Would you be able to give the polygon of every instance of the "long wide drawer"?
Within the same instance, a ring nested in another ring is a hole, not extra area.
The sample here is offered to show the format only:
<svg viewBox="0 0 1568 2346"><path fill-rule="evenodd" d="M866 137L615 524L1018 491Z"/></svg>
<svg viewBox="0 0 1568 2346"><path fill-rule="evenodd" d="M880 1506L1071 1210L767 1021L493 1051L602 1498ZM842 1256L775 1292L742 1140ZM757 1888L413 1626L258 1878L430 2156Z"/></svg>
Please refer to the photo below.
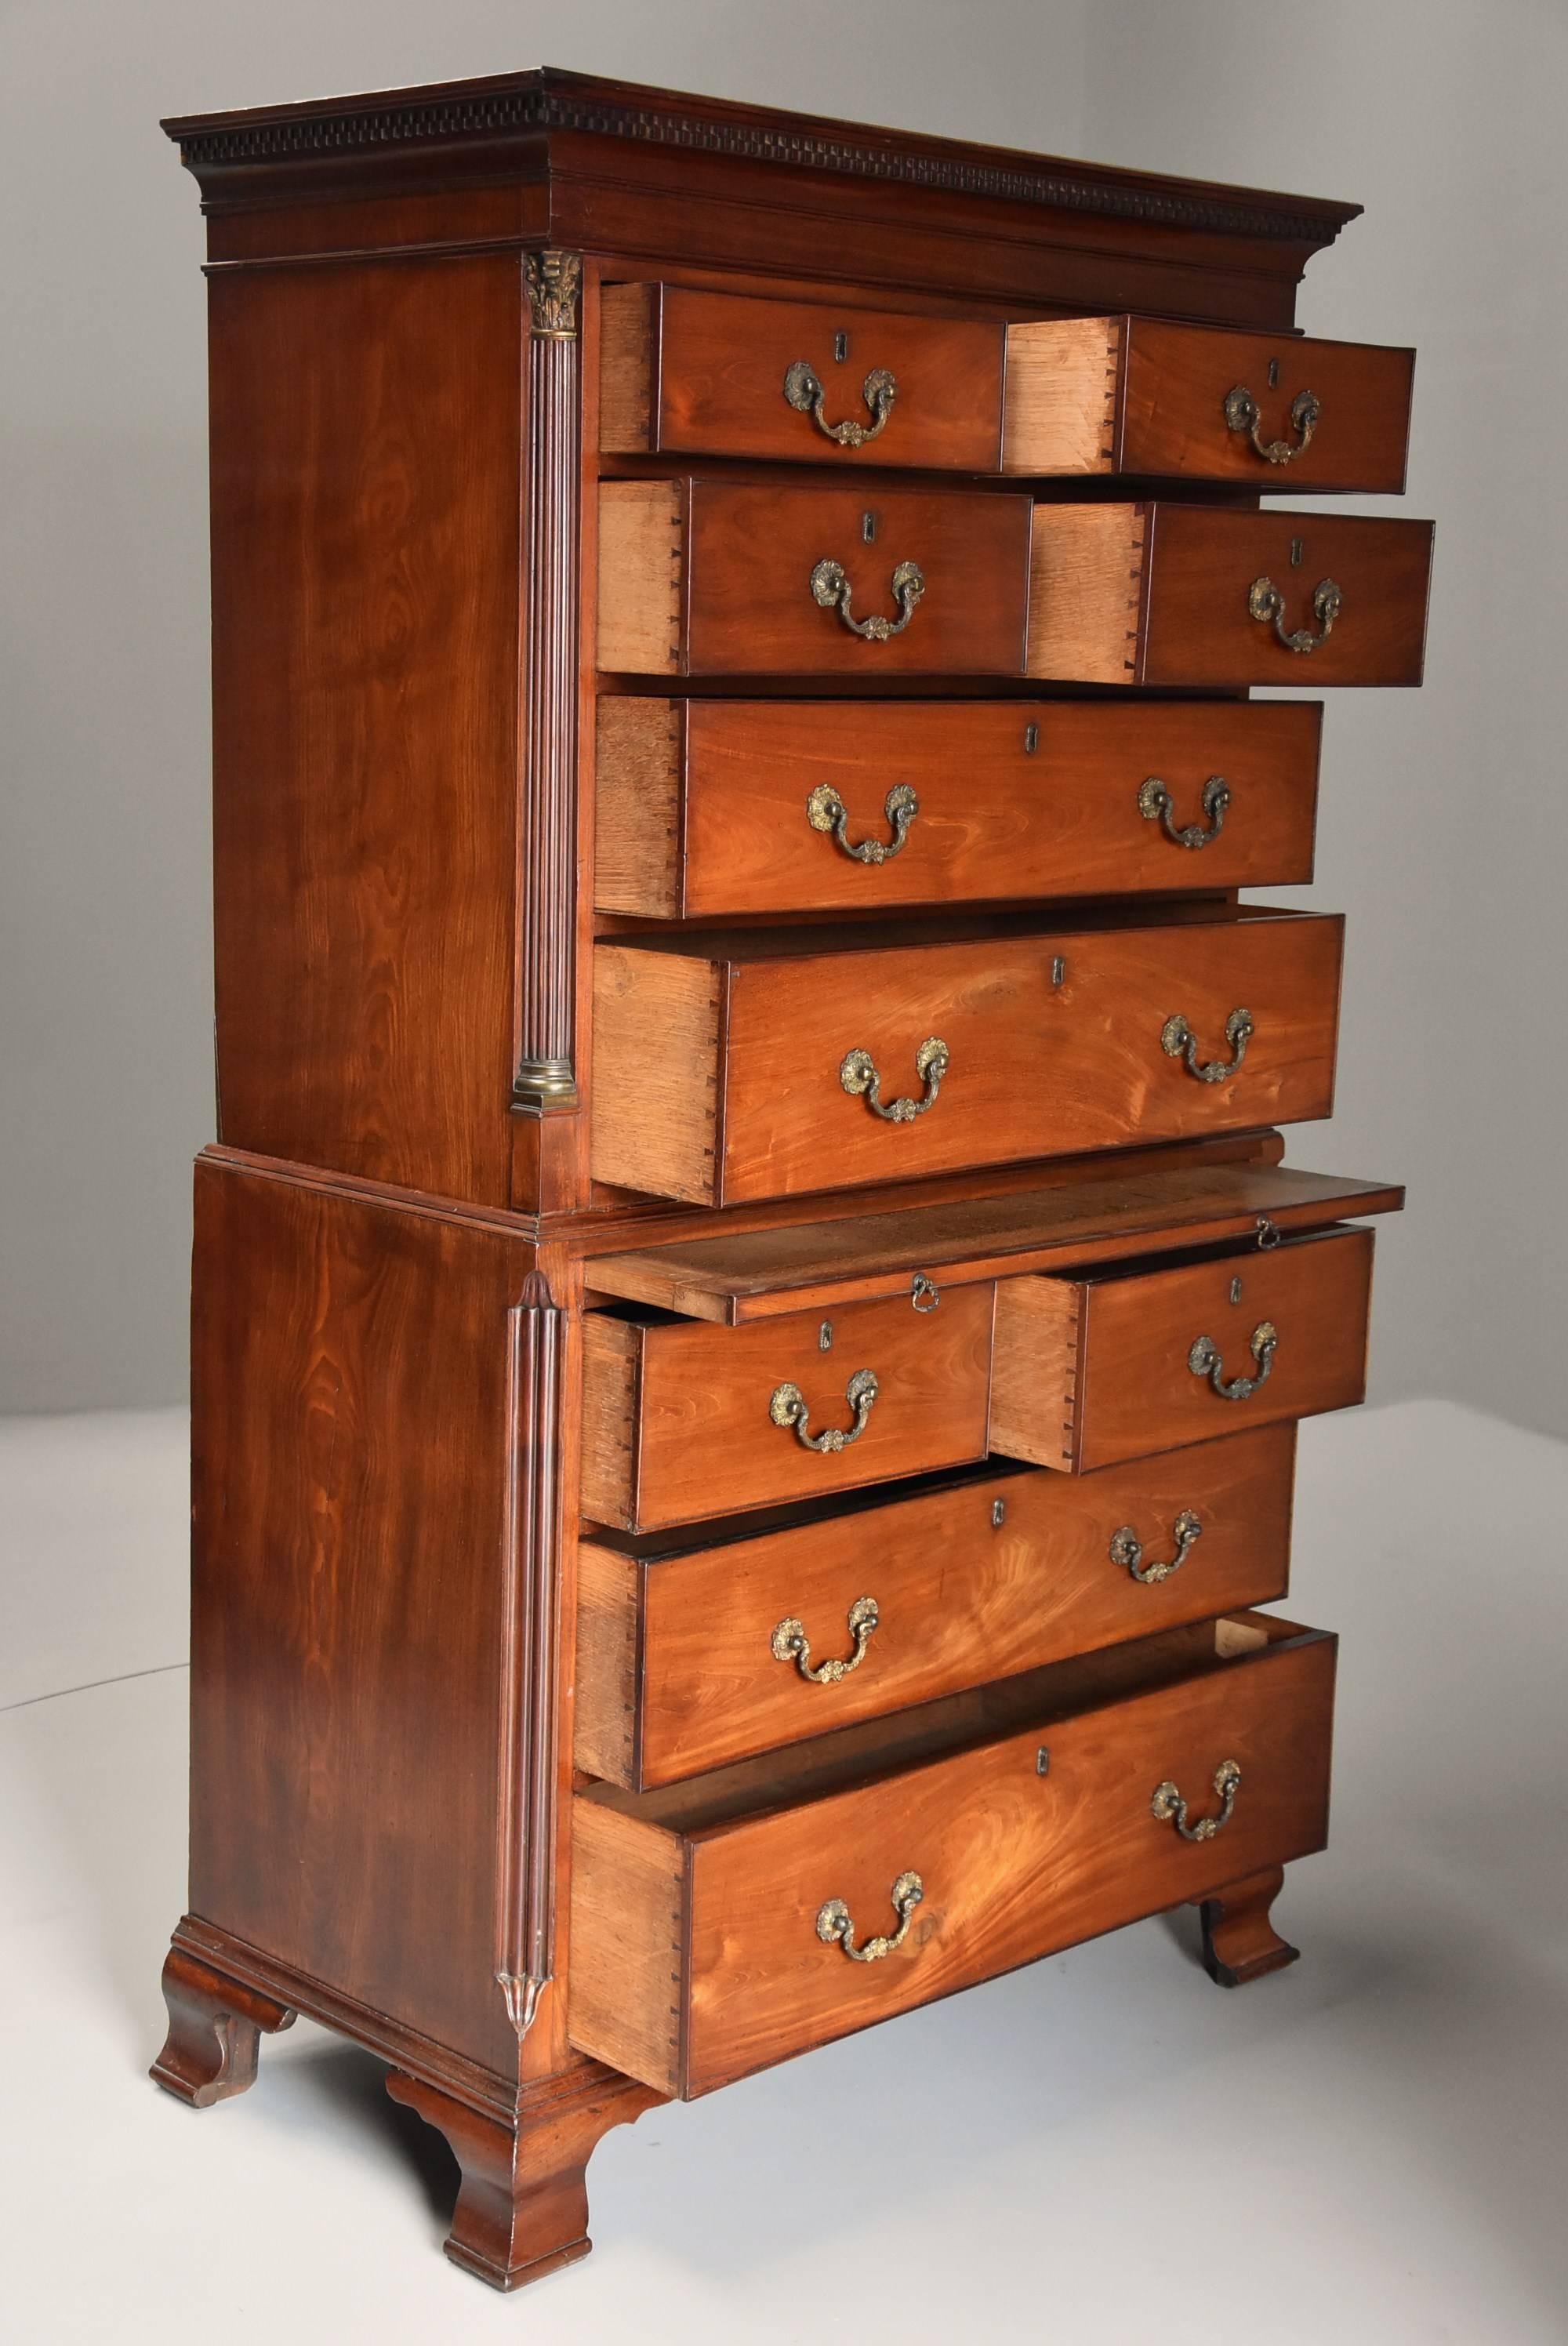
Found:
<svg viewBox="0 0 1568 2346"><path fill-rule="evenodd" d="M1261 1424L1299 1418L1358 1403L1364 1398L1373 1248L1370 1229L1344 1228L1286 1238L1270 1249L1207 1251L1193 1261L1117 1266L1075 1278L1037 1277L1002 1281L997 1291L991 1439L994 1451L1059 1469L1084 1473Z"/></svg>
<svg viewBox="0 0 1568 2346"><path fill-rule="evenodd" d="M599 911L633 917L699 919L1039 897L1101 896L1291 884L1312 878L1320 702L1054 702L687 700L612 695L600 699L597 717L596 901Z"/></svg>
<svg viewBox="0 0 1568 2346"><path fill-rule="evenodd" d="M585 1315L582 1512L594 1521L640 1532L840 1491L983 1458L986 1450L993 1289L989 1282L950 1291L930 1311L916 1298L843 1305L830 1316L804 1312L735 1330L651 1312L595 1311Z"/></svg>
<svg viewBox="0 0 1568 2346"><path fill-rule="evenodd" d="M658 1792L637 1795L597 1786L574 1796L570 2037L580 2049L670 2094L687 2097L1028 1961L1311 1851L1326 1841L1335 1647L1331 1637L1266 1617L1241 1615L1084 1658Z"/></svg>
<svg viewBox="0 0 1568 2346"><path fill-rule="evenodd" d="M596 947L591 1163L597 1180L709 1205L780 1196L1160 1139L1180 1139L1329 1115L1335 1058L1342 924L1337 917L1218 907L1197 917L884 947L861 940L823 950L822 933L738 933L705 945L699 935Z"/></svg>
<svg viewBox="0 0 1568 2346"><path fill-rule="evenodd" d="M865 678L914 672L1014 676L1023 672L1029 584L1031 505L1027 495L960 491L752 484L685 479L602 483L599 494L597 662L602 670L676 675L813 673Z"/></svg>
<svg viewBox="0 0 1568 2346"><path fill-rule="evenodd" d="M1433 526L1423 521L1155 503L1146 505L1038 505L1033 520L1027 672L1033 677L1116 685L1221 687L1420 684L1422 670Z"/></svg>
<svg viewBox="0 0 1568 2346"><path fill-rule="evenodd" d="M804 1509L779 1529L734 1525L724 1537L584 1541L579 1550L575 1760L584 1771L634 1790L650 1789L758 1753L1088 1651L1284 1595L1287 1585L1296 1431L1285 1424L1085 1477L991 1470L872 1504L842 1503L830 1515Z"/></svg>
<svg viewBox="0 0 1568 2346"><path fill-rule="evenodd" d="M602 293L600 444L607 452L744 456L840 465L850 471L901 466L1048 475L1122 474L1299 488L1398 492L1403 485L1413 354L1408 350L1178 324L1140 316L1104 316L1006 323L767 299L652 283L618 283Z"/></svg>

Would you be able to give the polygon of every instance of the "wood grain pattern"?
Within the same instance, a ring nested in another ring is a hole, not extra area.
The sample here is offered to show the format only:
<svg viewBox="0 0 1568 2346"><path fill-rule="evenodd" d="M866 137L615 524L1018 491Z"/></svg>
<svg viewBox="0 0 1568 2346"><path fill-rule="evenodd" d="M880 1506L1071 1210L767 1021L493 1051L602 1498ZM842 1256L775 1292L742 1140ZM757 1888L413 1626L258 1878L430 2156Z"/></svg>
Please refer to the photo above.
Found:
<svg viewBox="0 0 1568 2346"><path fill-rule="evenodd" d="M523 302L516 261L496 254L462 261L291 270L210 282L217 1051L221 1132L238 1147L452 1196L506 1202L517 813Z"/></svg>
<svg viewBox="0 0 1568 2346"><path fill-rule="evenodd" d="M1404 488L1414 356L1412 350L1318 339L1280 338L1137 318L1128 320L1117 467L1123 473L1234 482L1268 495L1326 491L1397 494ZM1298 445L1288 420L1292 400L1305 389L1317 394L1322 411L1308 447L1280 465L1260 458L1247 435L1227 430L1223 409L1227 393L1238 384L1249 388L1259 408L1258 437Z"/></svg>
<svg viewBox="0 0 1568 2346"><path fill-rule="evenodd" d="M1283 1425L1079 1479L1040 1473L995 1473L703 1547L678 1534L619 1548L591 1541L582 1550L576 1756L584 1770L638 1790L1095 1648L1284 1595L1287 1584L1295 1432ZM770 1637L782 1618L802 1621L813 1666L852 1652L849 1608L869 1593L880 1610L860 1664L839 1682L811 1683L772 1653ZM1130 1527L1153 1567L1175 1556L1174 1521L1190 1510L1203 1526L1183 1563L1167 1579L1141 1582L1110 1553L1116 1534Z"/></svg>
<svg viewBox="0 0 1568 2346"><path fill-rule="evenodd" d="M816 950L812 932L737 933L699 956L697 939L596 947L596 1035L620 1081L596 1092L591 1116L595 1177L714 1204L921 1176L938 1171L1326 1116L1331 1104L1342 929L1337 917L1193 908L1194 917L1150 925L1067 926L1009 936ZM922 1096L915 1056L927 1036L946 1043L951 1061L933 1106L910 1122L885 1121L843 1087L840 1069L851 1050L869 1051L887 1098ZM661 1043L649 1005L671 984L664 962L687 964L694 994L710 972L725 1004L717 1059L672 1033ZM1241 1071L1225 1082L1199 1083L1160 1044L1166 1019L1186 1015L1203 1057L1227 1056L1226 1021L1238 1006L1250 1010L1255 1026ZM711 1148L705 1103L711 1084L723 1094L717 1148Z"/></svg>
<svg viewBox="0 0 1568 2346"><path fill-rule="evenodd" d="M1003 328L995 323L750 298L663 285L608 289L616 323L603 361L606 423L600 439L605 450L748 456L865 469L898 466L994 471L1000 452ZM861 393L865 377L873 368L893 372L897 395L883 430L858 447L836 443L782 395L786 372L798 361L810 365L823 389L826 423L852 421L868 429L874 419Z"/></svg>
<svg viewBox="0 0 1568 2346"><path fill-rule="evenodd" d="M1037 506L1033 534L1026 671L1030 676L1112 685L1139 681L1141 593L1144 572L1145 513L1139 505L1043 505Z"/></svg>
<svg viewBox="0 0 1568 2346"><path fill-rule="evenodd" d="M678 483L606 481L600 487L599 663L604 670L692 675L804 673L877 678L911 672L1015 676L1022 671L1029 576L1030 502L1026 497L947 490L760 485L697 479ZM884 643L862 639L814 599L809 582L817 563L830 556L840 563L850 583L854 616L899 617L890 581L899 563L914 560L924 574L926 590L905 627ZM683 606L680 640L672 646L665 629L673 563Z"/></svg>
<svg viewBox="0 0 1568 2346"><path fill-rule="evenodd" d="M588 1335L585 1343L585 1423L609 1423L630 1405L630 1428L596 1442L585 1440L582 1511L595 1521L642 1531L785 1500L819 1495L981 1457L986 1447L992 1292L982 1285L953 1294L935 1313L914 1312L910 1300L848 1305L832 1317L830 1345L821 1345L821 1321L810 1313L735 1330L658 1319L623 1321L631 1336ZM860 1436L837 1452L813 1452L769 1417L769 1397L781 1382L797 1384L809 1405L810 1432L850 1427L854 1413L845 1402L847 1382L863 1367L874 1371L881 1389ZM635 1359L636 1381L629 1394L623 1361Z"/></svg>
<svg viewBox="0 0 1568 2346"><path fill-rule="evenodd" d="M1343 1229L1288 1237L1272 1250L1208 1253L1193 1261L1148 1267L1121 1266L1073 1281L1044 1280L998 1291L992 1443L998 1452L1078 1473L1253 1427L1355 1404L1364 1397L1373 1241L1369 1229ZM1267 1381L1247 1398L1226 1400L1187 1365L1193 1340L1207 1333L1221 1347L1225 1380L1256 1376L1251 1333L1264 1321L1274 1323L1279 1338ZM1035 1286L1062 1286L1074 1296L1074 1310L1041 1305Z"/></svg>
<svg viewBox="0 0 1568 2346"><path fill-rule="evenodd" d="M643 2062L647 2083L686 2097L1075 1942L1311 1851L1325 1840L1334 1640L1259 1616L1262 1642L1227 1658L1216 1655L1213 1626L1152 1638L1091 1663L1071 1662L925 1711L901 1730L897 1722L818 1740L794 1800L779 1806L775 1762L752 1762L675 1791L633 1796L600 1787L576 1796L574 1831L593 1834L590 1810L608 1806L665 1848L684 1849L688 1865L680 2059ZM889 1885L907 1868L921 1874L926 1894L902 1947L881 1963L854 1964L816 1936L816 1913L826 1898L846 1901L859 1938L893 1927ZM1242 1770L1233 1817L1217 1837L1194 1845L1150 1813L1155 1787L1174 1780L1199 1816L1216 1808L1210 1780L1225 1758ZM578 1881L574 1901L574 1943L609 1953L626 1920L624 1896L589 1899ZM589 2049L637 2073L642 2050L619 2039L613 2013Z"/></svg>
<svg viewBox="0 0 1568 2346"><path fill-rule="evenodd" d="M1265 1218L1283 1230L1400 1209L1404 1193L1400 1187L1285 1168L1275 1161L1220 1154L1247 1143L1187 1144L1182 1150L1139 1152L1100 1178L1083 1162L1026 1188L889 1210L880 1203L867 1213L705 1236L700 1224L695 1233L589 1259L584 1269L591 1290L729 1325L785 1312L908 1293L914 1270L936 1276L942 1287L1038 1270L1064 1270L1154 1250L1255 1237Z"/></svg>
<svg viewBox="0 0 1568 2346"><path fill-rule="evenodd" d="M1108 472L1114 464L1124 321L1113 318L1085 318L1009 324L1006 342L1004 430L1002 470L1009 474L1088 474Z"/></svg>
<svg viewBox="0 0 1568 2346"><path fill-rule="evenodd" d="M594 1117L592 1161L595 1178L636 1189L649 1189L701 1202L711 1198L718 1179L720 1084L724 1048L724 983L720 967L692 956L652 964L650 956L603 944L594 952L595 1101L637 1100L636 1116Z"/></svg>
<svg viewBox="0 0 1568 2346"><path fill-rule="evenodd" d="M711 699L687 703L606 695L598 703L599 771L596 898L601 912L653 918L702 919L822 910L857 912L914 904L1227 889L1308 882L1312 876L1320 702L806 702ZM895 785L915 790L919 809L897 853L880 863L859 862L808 819L807 801L822 785L839 793L851 843L894 841L884 801ZM1140 811L1139 790L1151 775L1166 783L1176 827L1206 826L1204 787L1218 773L1231 792L1218 836L1194 852Z"/></svg>

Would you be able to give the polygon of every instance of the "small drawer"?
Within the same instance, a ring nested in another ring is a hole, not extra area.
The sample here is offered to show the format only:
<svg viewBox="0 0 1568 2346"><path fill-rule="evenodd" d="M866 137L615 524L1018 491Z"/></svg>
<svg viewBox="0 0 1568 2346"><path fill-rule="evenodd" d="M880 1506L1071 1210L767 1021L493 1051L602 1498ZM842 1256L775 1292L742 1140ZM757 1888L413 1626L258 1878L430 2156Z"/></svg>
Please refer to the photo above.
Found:
<svg viewBox="0 0 1568 2346"><path fill-rule="evenodd" d="M1117 1266L1074 1279L1038 1277L1003 1281L998 1288L991 1442L995 1452L1073 1473L1095 1470L1258 1425L1302 1418L1363 1400L1374 1238L1368 1229L1342 1228L1286 1239L1271 1249L1207 1253L1186 1262Z"/></svg>
<svg viewBox="0 0 1568 2346"><path fill-rule="evenodd" d="M600 444L607 452L746 456L865 467L888 465L996 472L1002 455L1003 324L867 311L851 306L789 302L657 284L607 286L602 297Z"/></svg>
<svg viewBox="0 0 1568 2346"><path fill-rule="evenodd" d="M982 1458L985 1454L993 1288L979 1284L942 1295L939 1310L922 1310L911 1299L845 1305L828 1315L803 1312L739 1328L723 1328L655 1312L585 1314L582 1511L595 1521L638 1532L825 1494Z"/></svg>
<svg viewBox="0 0 1568 2346"><path fill-rule="evenodd" d="M1038 505L1034 512L1027 669L1031 677L1095 683L1178 687L1415 685L1421 679L1432 536L1430 522L1154 503L1135 505Z"/></svg>
<svg viewBox="0 0 1568 2346"><path fill-rule="evenodd" d="M596 900L600 912L648 918L687 919L1010 899L1170 892L1306 882L1312 875L1320 702L837 702L696 700L606 696L598 702Z"/></svg>
<svg viewBox="0 0 1568 2346"><path fill-rule="evenodd" d="M671 2095L687 2097L1119 1925L1190 1902L1325 1845L1335 1650L1333 1638L1268 1617L1240 1614L1088 1657L649 1794L597 1786L574 1796L569 2037L579 2049Z"/></svg>
<svg viewBox="0 0 1568 2346"><path fill-rule="evenodd" d="M631 1790L644 1790L1058 1660L1284 1595L1287 1585L1296 1430L1284 1424L1084 1477L990 1471L874 1504L842 1503L830 1515L804 1509L780 1528L722 1527L728 1537L584 1542L579 1551L575 1760L583 1770Z"/></svg>
<svg viewBox="0 0 1568 2346"><path fill-rule="evenodd" d="M1331 1105L1342 930L1338 917L1208 907L1198 916L905 945L831 943L831 932L737 932L709 945L698 935L596 946L591 1163L596 1180L709 1205L779 1197L1159 1139L1181 1139L1326 1116Z"/></svg>
<svg viewBox="0 0 1568 2346"><path fill-rule="evenodd" d="M817 673L865 679L912 672L1017 676L1023 669L1029 586L1030 499L1009 494L742 484L688 479L602 483L599 494L597 662L602 670L676 675Z"/></svg>
<svg viewBox="0 0 1568 2346"><path fill-rule="evenodd" d="M1414 352L1405 348L1265 335L1126 316L1014 323L1007 329L1003 470L1011 474L1133 475L1242 484L1264 491L1402 492L1404 484Z"/></svg>

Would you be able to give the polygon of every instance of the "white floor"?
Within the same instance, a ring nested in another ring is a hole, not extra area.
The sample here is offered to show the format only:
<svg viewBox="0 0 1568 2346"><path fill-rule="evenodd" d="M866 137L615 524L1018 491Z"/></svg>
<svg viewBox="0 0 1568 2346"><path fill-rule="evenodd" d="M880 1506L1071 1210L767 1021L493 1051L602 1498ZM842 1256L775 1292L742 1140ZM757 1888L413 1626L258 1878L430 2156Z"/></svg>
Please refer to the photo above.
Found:
<svg viewBox="0 0 1568 2346"><path fill-rule="evenodd" d="M1568 1449L1441 1404L1417 1403L1304 1428L1293 1614L1342 1631L1333 1846L1290 1873L1278 1916L1305 1958L1287 1974L1227 1995L1196 1969L1187 1917L1142 1926L606 2137L590 2171L596 2255L512 2302L493 2296L438 2255L455 2178L440 2140L383 2096L377 2062L305 2024L263 2050L260 2083L247 2097L198 2116L155 2091L143 2074L161 2036L157 1971L183 1892L185 1428L178 1413L0 1423L0 1817L1 2335L15 2341L823 2341L1259 2346L1560 2346L1568 2337L1568 1875L1563 1647L1568 1629Z"/></svg>

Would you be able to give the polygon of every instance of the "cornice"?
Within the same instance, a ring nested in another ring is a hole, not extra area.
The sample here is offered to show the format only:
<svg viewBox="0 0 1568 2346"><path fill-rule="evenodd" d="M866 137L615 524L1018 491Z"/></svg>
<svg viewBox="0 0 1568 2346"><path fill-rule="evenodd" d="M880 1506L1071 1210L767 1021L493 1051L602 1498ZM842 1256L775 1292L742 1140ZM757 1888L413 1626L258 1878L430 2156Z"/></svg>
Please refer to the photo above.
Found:
<svg viewBox="0 0 1568 2346"><path fill-rule="evenodd" d="M170 118L162 125L197 176L412 148L491 146L533 133L580 134L976 198L1215 234L1323 246L1361 207L1105 168L1007 149L900 134L544 69L520 75L272 108Z"/></svg>

